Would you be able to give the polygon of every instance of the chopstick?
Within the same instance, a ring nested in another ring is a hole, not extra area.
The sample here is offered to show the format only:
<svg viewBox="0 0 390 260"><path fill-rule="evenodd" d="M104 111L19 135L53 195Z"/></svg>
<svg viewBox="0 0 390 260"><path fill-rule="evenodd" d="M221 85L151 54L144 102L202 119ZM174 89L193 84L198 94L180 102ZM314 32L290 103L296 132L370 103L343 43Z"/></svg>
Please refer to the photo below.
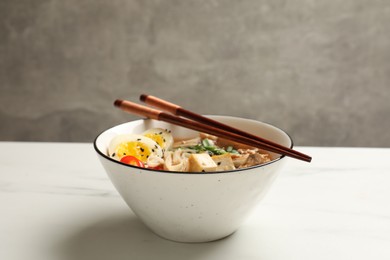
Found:
<svg viewBox="0 0 390 260"><path fill-rule="evenodd" d="M222 129L226 131L234 133L238 135L244 136L248 138L253 139L259 142L264 143L277 148L282 151L286 151L299 157L305 158L305 161L310 162L312 157L292 149L286 147L271 141L241 130L222 123L185 109L182 107L157 97L150 95L142 94L139 99L144 102L148 105L155 107L173 114L179 116L185 117L205 124L211 126Z"/></svg>
<svg viewBox="0 0 390 260"><path fill-rule="evenodd" d="M294 150L284 147L284 149L265 143L231 132L212 126L195 121L187 119L152 108L134 103L126 100L117 99L114 103L115 106L126 112L137 115L142 116L161 121L164 121L176 125L191 129L197 131L206 133L220 137L229 139L233 141L248 145L262 149L272 152L309 162L311 161L311 157L305 156L300 156L293 152Z"/></svg>

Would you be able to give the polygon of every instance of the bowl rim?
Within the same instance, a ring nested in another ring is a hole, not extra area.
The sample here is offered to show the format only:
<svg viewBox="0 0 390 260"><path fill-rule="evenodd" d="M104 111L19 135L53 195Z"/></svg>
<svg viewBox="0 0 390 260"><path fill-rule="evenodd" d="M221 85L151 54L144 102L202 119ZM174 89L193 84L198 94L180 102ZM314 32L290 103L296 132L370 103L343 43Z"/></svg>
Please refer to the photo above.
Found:
<svg viewBox="0 0 390 260"><path fill-rule="evenodd" d="M116 160L108 156L99 150L97 146L97 141L102 134L111 129L117 126L139 121L152 120L148 118L139 119L130 121L110 127L100 132L95 138L93 142L93 146L95 150L99 156L112 162L123 166L132 168L140 170L166 174L182 174L186 175L189 174L202 175L217 174L237 172L246 171L256 168L261 168L279 161L286 157L285 154L279 157L266 163L249 167L236 169L232 170L219 171L207 172L190 172L172 171L158 170L146 168L139 167L124 163ZM209 116L222 117L236 119L245 119L243 120L258 122L275 128L283 132L289 139L291 143L290 148L291 149L295 146L292 138L287 132L280 128L274 125L261 121L247 118L231 116L219 115L204 115Z"/></svg>

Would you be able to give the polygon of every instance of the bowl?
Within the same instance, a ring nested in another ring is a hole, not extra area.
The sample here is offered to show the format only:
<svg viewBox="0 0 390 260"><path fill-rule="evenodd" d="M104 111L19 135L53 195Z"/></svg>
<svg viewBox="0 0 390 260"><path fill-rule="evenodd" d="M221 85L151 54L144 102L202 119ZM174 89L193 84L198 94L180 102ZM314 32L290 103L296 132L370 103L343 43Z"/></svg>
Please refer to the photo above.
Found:
<svg viewBox="0 0 390 260"><path fill-rule="evenodd" d="M126 133L141 133L149 128L159 127L171 130L174 138L183 138L196 137L198 133L189 129L150 119L141 119L112 127L98 135L94 142L94 147L100 160L109 178L123 199L138 218L156 234L166 239L181 242L206 242L221 239L235 232L256 207L267 192L287 158L276 154L271 153L272 161L268 163L247 168L221 172L197 173L169 172L140 168L122 163L107 156L107 151L110 140L116 135ZM287 133L276 127L259 121L248 119L226 116L208 116L211 118L263 137L279 144L292 148L293 144L292 140Z"/></svg>

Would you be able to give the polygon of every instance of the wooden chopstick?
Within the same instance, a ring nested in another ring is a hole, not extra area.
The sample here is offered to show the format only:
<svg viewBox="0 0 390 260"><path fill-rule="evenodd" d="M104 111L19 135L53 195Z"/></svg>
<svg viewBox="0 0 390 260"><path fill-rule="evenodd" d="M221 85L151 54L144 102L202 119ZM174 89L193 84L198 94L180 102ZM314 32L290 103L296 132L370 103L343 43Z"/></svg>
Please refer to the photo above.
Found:
<svg viewBox="0 0 390 260"><path fill-rule="evenodd" d="M305 161L310 162L311 158L304 157L290 151L294 150L287 148L281 149L277 147L264 143L258 141L253 139L212 126L205 124L192 120L187 119L171 114L158 110L145 106L134 103L129 101L117 99L114 103L115 106L129 113L150 118L153 119L163 121L187 128L197 131L206 133L220 137L229 139L233 141L248 145L287 156Z"/></svg>
<svg viewBox="0 0 390 260"><path fill-rule="evenodd" d="M271 141L241 130L222 123L185 109L180 106L167 101L157 97L150 95L142 94L139 99L144 102L148 105L158 108L164 111L166 111L175 115L184 117L203 123L207 125L226 130L226 131L234 133L269 145L294 154L300 157L305 158L309 162L311 161L311 157L307 155L292 149L286 147Z"/></svg>

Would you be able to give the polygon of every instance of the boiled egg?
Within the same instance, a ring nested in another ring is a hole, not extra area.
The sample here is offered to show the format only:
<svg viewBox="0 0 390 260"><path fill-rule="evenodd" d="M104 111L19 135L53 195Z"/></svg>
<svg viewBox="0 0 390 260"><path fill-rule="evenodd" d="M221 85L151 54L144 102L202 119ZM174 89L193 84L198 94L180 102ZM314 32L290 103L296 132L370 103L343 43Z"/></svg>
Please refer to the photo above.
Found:
<svg viewBox="0 0 390 260"><path fill-rule="evenodd" d="M153 140L164 150L168 150L172 147L174 140L172 135L170 131L165 129L159 128L152 128L141 134Z"/></svg>
<svg viewBox="0 0 390 260"><path fill-rule="evenodd" d="M123 157L128 155L133 156L144 163L145 163L150 156L153 155L160 157L164 155L161 146L157 142L150 138L143 135L131 134L121 134L123 135L118 135L112 139L109 145L108 150L109 156L114 159L119 160Z"/></svg>

